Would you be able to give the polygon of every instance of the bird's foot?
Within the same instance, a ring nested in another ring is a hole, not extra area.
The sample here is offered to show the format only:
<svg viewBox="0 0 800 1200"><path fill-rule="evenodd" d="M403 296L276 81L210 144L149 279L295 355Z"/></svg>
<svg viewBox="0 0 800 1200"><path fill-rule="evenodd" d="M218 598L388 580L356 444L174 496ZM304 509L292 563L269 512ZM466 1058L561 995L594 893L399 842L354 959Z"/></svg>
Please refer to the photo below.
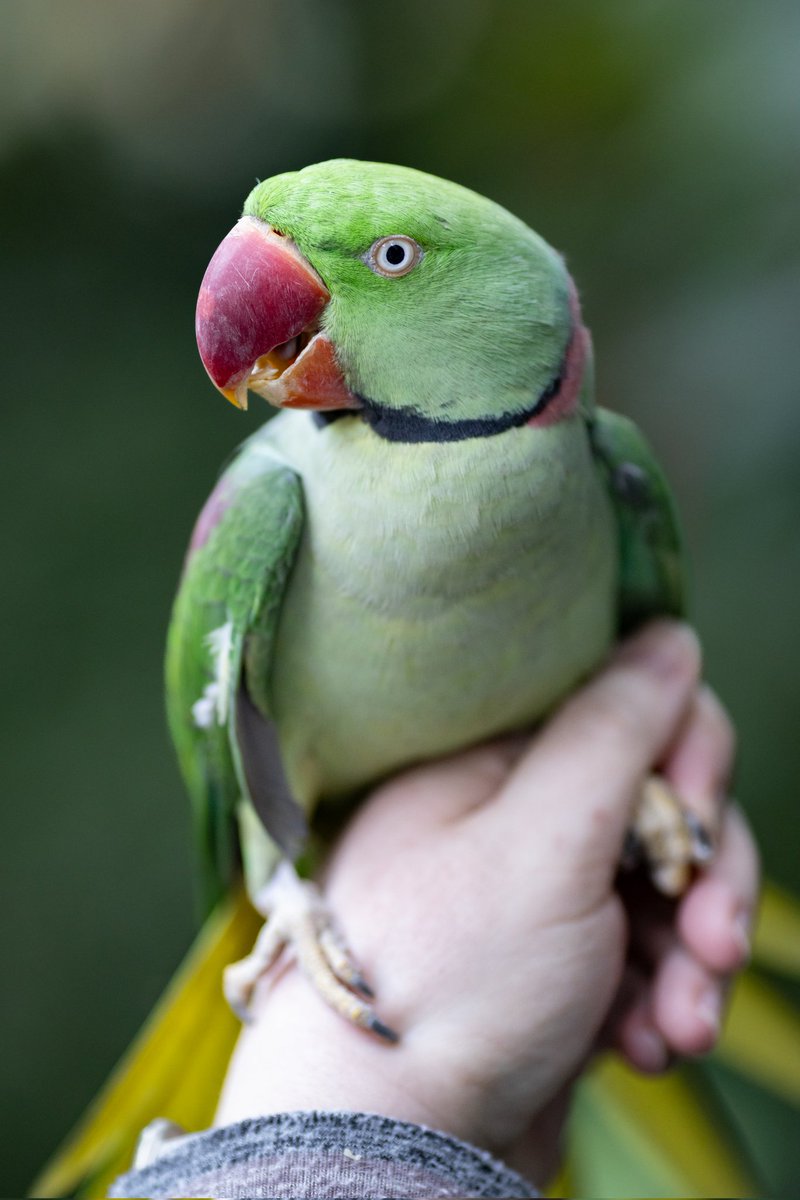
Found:
<svg viewBox="0 0 800 1200"><path fill-rule="evenodd" d="M270 881L255 898L255 907L267 919L249 956L225 969L223 982L224 994L233 1011L245 1022L250 1021L252 997L258 980L267 973L284 949L291 948L301 969L322 999L345 1019L391 1042L398 1041L398 1035L378 1018L370 1002L374 994L364 978L345 942L335 927L332 917L316 885L299 877L291 864L284 862L278 868Z"/></svg>
<svg viewBox="0 0 800 1200"><path fill-rule="evenodd" d="M693 868L707 863L713 855L713 843L709 833L696 816L687 810L679 798L662 777L652 774L645 782L628 836L623 857L623 866L630 867L644 861L654 886L666 896L677 896L683 893L688 885Z"/></svg>

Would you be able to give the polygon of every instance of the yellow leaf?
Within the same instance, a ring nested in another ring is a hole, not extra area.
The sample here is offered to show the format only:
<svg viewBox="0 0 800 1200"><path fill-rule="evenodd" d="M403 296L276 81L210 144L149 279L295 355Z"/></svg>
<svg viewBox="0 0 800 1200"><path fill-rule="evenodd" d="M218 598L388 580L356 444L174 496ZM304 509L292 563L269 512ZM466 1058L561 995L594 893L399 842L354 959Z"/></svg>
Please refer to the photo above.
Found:
<svg viewBox="0 0 800 1200"><path fill-rule="evenodd" d="M795 1007L767 982L750 970L738 980L718 1052L720 1059L760 1085L793 1104L800 1105L800 1018Z"/></svg>
<svg viewBox="0 0 800 1200"><path fill-rule="evenodd" d="M240 1027L222 997L221 978L223 968L250 951L260 921L241 892L225 902L211 915L158 1005L85 1116L35 1182L31 1193L37 1197L52 1197L77 1194L88 1199L105 1197L111 1180L128 1168L140 1130L156 1117L167 1117L192 1132L211 1122L225 1071Z"/></svg>
<svg viewBox="0 0 800 1200"><path fill-rule="evenodd" d="M800 902L790 894L767 881L763 888L754 938L753 959L758 965L800 979Z"/></svg>

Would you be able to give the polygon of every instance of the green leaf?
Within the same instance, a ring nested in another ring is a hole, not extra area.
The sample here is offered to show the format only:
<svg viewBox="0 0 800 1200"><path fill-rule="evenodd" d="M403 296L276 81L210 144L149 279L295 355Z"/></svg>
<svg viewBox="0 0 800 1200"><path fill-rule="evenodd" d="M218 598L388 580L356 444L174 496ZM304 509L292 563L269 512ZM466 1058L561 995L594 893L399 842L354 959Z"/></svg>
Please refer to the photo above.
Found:
<svg viewBox="0 0 800 1200"><path fill-rule="evenodd" d="M765 980L751 970L743 975L737 983L718 1054L721 1060L755 1082L793 1104L800 1105L800 1017L795 1007Z"/></svg>
<svg viewBox="0 0 800 1200"><path fill-rule="evenodd" d="M756 1195L759 1190L736 1147L734 1137L695 1082L683 1069L653 1080L638 1075L610 1055L599 1062L579 1086L569 1132L568 1167L574 1195L628 1197L659 1196L682 1197L713 1196L743 1197Z"/></svg>
<svg viewBox="0 0 800 1200"><path fill-rule="evenodd" d="M792 895L767 881L763 888L754 940L753 959L758 965L795 978L800 978L800 902Z"/></svg>

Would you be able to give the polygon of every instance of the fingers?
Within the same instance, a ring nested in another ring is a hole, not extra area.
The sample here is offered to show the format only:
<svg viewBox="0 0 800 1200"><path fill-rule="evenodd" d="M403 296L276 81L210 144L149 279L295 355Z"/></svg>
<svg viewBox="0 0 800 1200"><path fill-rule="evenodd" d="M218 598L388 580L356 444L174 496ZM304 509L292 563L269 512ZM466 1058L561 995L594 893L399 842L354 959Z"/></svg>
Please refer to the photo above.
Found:
<svg viewBox="0 0 800 1200"><path fill-rule="evenodd" d="M646 971L632 961L627 961L616 996L598 1036L595 1047L596 1052L614 1048L635 1068L644 1073L657 1073L665 1069L669 1060L669 1051L662 1036L654 1027L650 1004L650 979Z"/></svg>
<svg viewBox="0 0 800 1200"><path fill-rule="evenodd" d="M701 1055L712 1049L719 1037L730 976L745 965L749 956L749 938L757 898L759 871L755 843L741 811L731 805L717 821L721 826L716 856L694 883L678 906L672 945L662 955L652 982L652 1013L654 1025L672 1050L683 1055ZM709 692L698 697L698 718L679 755L678 770L689 798L713 808L713 791L723 788L732 764L733 741L723 709ZM689 790L693 778L696 790Z"/></svg>
<svg viewBox="0 0 800 1200"><path fill-rule="evenodd" d="M507 840L516 837L520 828L533 829L572 875L595 867L604 887L614 874L624 835L644 775L663 755L684 720L699 676L700 656L695 633L678 623L657 621L622 645L606 668L564 706L535 739L512 772L497 802L485 813L486 824L495 823ZM587 905L595 901L595 895L584 895ZM580 891L586 892L586 879L581 879Z"/></svg>
<svg viewBox="0 0 800 1200"><path fill-rule="evenodd" d="M638 985L635 995L626 996L611 1035L615 1044L632 1065L647 1073L662 1069L672 1055L695 1056L711 1051L719 1037L731 975L746 965L758 886L758 860L752 836L741 812L732 806L723 815L718 854L704 874L697 879L674 913L669 905L659 899L649 910L640 908L632 920L632 943L635 954L648 970L637 972ZM659 1066L658 1044L663 1049Z"/></svg>
<svg viewBox="0 0 800 1200"><path fill-rule="evenodd" d="M749 938L754 918L759 882L759 865L755 844L743 814L737 807L731 806L726 813L716 857L686 895L679 908L677 921L679 934L686 948L709 969L723 975L742 968L749 956Z"/></svg>
<svg viewBox="0 0 800 1200"><path fill-rule="evenodd" d="M631 954L640 967L629 967L638 981L635 991L622 997L611 1034L618 1049L631 1064L647 1074L662 1069L674 1055L706 1054L718 1040L730 975L746 963L758 882L757 857L752 837L739 809L726 806L725 796L733 764L735 740L730 720L712 691L702 686L694 697L685 720L662 763L662 771L690 808L715 835L717 854L677 906L655 896L634 879L625 885L631 896Z"/></svg>
<svg viewBox="0 0 800 1200"><path fill-rule="evenodd" d="M678 946L663 960L654 980L651 1001L653 1025L672 1049L681 1056L697 1056L706 1054L712 1050L720 1034L724 1001L725 981L711 971L682 946Z"/></svg>
<svg viewBox="0 0 800 1200"><path fill-rule="evenodd" d="M662 767L662 772L689 809L698 817L714 839L718 835L723 805L726 799L735 756L735 734L729 715L708 685L702 685L694 696L688 716Z"/></svg>
<svg viewBox="0 0 800 1200"><path fill-rule="evenodd" d="M615 1047L631 1066L644 1074L659 1074L669 1066L671 1059L670 1047L654 1020L653 1016L649 982L641 975L636 975L638 985L625 1008L621 1012L612 1033L612 1040Z"/></svg>

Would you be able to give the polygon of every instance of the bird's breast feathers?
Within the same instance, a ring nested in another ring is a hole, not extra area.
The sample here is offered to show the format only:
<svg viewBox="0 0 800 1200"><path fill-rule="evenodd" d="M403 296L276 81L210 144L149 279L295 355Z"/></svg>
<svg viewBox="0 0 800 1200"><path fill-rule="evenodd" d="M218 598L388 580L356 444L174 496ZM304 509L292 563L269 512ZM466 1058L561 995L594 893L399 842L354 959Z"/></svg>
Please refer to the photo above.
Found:
<svg viewBox="0 0 800 1200"><path fill-rule="evenodd" d="M346 419L319 430L308 415L287 413L271 422L264 439L302 476L306 513L305 530L280 614L270 691L287 772L298 797L306 801L353 790L399 766L535 721L599 661L612 639L616 622L617 537L605 490L594 467L583 423L577 418L543 430L523 428L455 443L388 444L357 419Z"/></svg>

